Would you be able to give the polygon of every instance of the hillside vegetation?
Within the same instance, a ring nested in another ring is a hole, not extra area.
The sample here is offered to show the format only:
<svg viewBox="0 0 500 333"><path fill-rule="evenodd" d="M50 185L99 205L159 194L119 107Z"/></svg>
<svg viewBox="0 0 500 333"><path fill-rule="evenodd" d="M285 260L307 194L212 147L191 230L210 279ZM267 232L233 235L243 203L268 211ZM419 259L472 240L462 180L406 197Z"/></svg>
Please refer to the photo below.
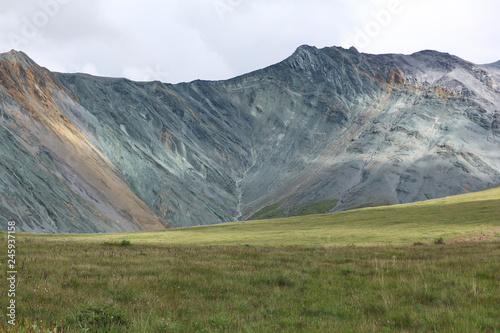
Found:
<svg viewBox="0 0 500 333"><path fill-rule="evenodd" d="M408 204L367 208L328 214L301 216L279 219L273 219L227 223L218 225L173 229L162 231L104 234L80 234L76 235L62 234L30 234L30 237L61 241L68 240L91 242L118 241L125 239L137 244L160 244L233 245L271 246L303 245L308 246L334 246L357 245L362 246L385 245L410 245L416 242L428 243L441 236L450 241L458 241L479 238L500 239L500 186L482 191L432 200Z"/></svg>

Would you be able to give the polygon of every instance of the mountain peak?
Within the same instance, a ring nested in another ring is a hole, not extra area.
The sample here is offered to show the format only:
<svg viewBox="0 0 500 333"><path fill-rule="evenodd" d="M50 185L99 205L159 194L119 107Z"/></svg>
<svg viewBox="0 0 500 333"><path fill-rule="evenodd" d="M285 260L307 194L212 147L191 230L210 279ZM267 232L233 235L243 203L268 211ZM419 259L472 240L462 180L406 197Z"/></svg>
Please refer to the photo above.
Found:
<svg viewBox="0 0 500 333"><path fill-rule="evenodd" d="M412 54L420 54L437 55L447 55L449 56L450 54L446 52L442 52L430 49L426 49L424 50L418 51Z"/></svg>
<svg viewBox="0 0 500 333"><path fill-rule="evenodd" d="M29 58L24 52L13 49L12 49L9 51L4 53L0 53L0 56L6 55L10 56L23 57Z"/></svg>
<svg viewBox="0 0 500 333"><path fill-rule="evenodd" d="M316 47L305 44L300 46L299 46L292 55L292 57L296 55L306 53L310 53L314 52L318 50Z"/></svg>
<svg viewBox="0 0 500 333"><path fill-rule="evenodd" d="M427 59L427 61L438 61L445 62L451 64L462 63L469 62L459 57L446 52L442 52L434 50L421 50L423 51L416 52L410 55L413 57L418 58Z"/></svg>
<svg viewBox="0 0 500 333"><path fill-rule="evenodd" d="M13 49L10 51L5 53L1 53L0 56L0 61L9 61L14 63L18 63L22 65L26 68L27 67L37 66L36 64L28 55L21 51L18 51Z"/></svg>

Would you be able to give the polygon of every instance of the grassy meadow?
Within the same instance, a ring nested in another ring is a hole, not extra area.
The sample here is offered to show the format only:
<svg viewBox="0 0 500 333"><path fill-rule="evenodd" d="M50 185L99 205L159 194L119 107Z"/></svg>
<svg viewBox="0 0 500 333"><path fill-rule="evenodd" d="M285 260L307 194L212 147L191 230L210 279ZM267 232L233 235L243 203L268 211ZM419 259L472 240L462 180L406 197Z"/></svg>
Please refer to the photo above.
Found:
<svg viewBox="0 0 500 333"><path fill-rule="evenodd" d="M250 221L211 226L138 233L85 235L55 235L18 233L16 238L18 278L16 292L18 326L8 326L5 311L0 312L0 332L312 332L500 332L500 187L485 191L405 205L368 208L333 214L315 215L263 221ZM0 281L0 304L7 304L7 281L4 277ZM0 258L2 271L6 272L7 249ZM1 232L2 244L6 244L6 234Z"/></svg>
<svg viewBox="0 0 500 333"><path fill-rule="evenodd" d="M446 238L449 242L489 238L500 240L500 187L488 190L409 204L358 209L331 214L322 214L276 219L228 223L208 226L128 233L86 234L29 234L33 238L39 238L45 241L75 241L96 243L120 241L124 239L136 244L177 244L216 245L287 246L291 245L310 246L348 246L412 245L417 242L429 243L440 237Z"/></svg>

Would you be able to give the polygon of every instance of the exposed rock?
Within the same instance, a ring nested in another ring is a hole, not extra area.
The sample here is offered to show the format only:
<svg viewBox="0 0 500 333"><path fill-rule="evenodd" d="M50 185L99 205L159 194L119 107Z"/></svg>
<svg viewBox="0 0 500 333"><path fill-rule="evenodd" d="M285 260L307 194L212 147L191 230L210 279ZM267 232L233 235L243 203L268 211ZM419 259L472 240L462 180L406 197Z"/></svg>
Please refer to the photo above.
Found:
<svg viewBox="0 0 500 333"><path fill-rule="evenodd" d="M327 200L337 203L332 211L367 205L390 204L428 199L478 190L500 182L499 80L500 68L494 65L476 65L445 53L424 51L409 55L370 55L335 47L320 49L302 45L292 56L277 64L227 81L198 81L174 85L157 82L134 82L124 79L101 78L82 74L53 74L39 67L23 54L12 52L0 56L0 134L2 141L0 168L0 222L15 219L23 230L86 232L148 229L208 224L245 219L273 204L286 214L312 203Z"/></svg>
<svg viewBox="0 0 500 333"><path fill-rule="evenodd" d="M75 97L56 80L53 74L39 67L23 53L10 52L0 57L0 75L2 79L2 88L0 92L0 107L2 114L0 121L0 133L2 137L0 194L2 223L14 219L19 229L28 231L73 232L121 231L149 229L161 229L169 226L167 222L158 218L144 202L140 200L120 178L119 172L98 149L98 142L83 126L77 127L82 122L78 118L83 112Z"/></svg>
<svg viewBox="0 0 500 333"><path fill-rule="evenodd" d="M404 75L399 68L395 67L393 69L392 67L389 73L388 83L391 84L397 84L404 85L406 84L406 80L404 76Z"/></svg>

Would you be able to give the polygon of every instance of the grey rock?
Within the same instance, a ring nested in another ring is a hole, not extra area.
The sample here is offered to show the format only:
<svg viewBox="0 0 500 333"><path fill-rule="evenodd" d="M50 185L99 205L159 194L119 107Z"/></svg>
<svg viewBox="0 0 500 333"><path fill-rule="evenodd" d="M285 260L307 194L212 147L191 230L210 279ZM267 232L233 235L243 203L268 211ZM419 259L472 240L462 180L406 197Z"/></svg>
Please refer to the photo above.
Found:
<svg viewBox="0 0 500 333"><path fill-rule="evenodd" d="M322 200L337 200L332 212L367 205L404 203L474 191L500 183L500 68L496 65L477 65L445 53L424 51L409 55L370 55L335 47L320 49L301 45L293 55L278 64L226 81L197 81L174 85L157 82L137 82L78 74L48 73L40 82L51 88L50 102L93 151L94 157L116 184L146 206L123 207L124 203L111 200L112 192L95 185L100 180L76 167L84 158L72 149L61 155L61 145L47 143L49 135L35 134L47 128L20 104L26 94L38 102L42 97L24 92L20 98L8 89L0 88L2 142L9 143L2 146L1 223L13 218L20 221L25 230L86 232L145 229L171 225L175 227L209 224L247 219L266 206L277 203L283 212ZM38 68L28 57L14 53L1 56L0 64L18 56L21 67ZM0 74L1 88L12 74L4 71ZM13 119L20 115L26 118L18 127ZM31 141L22 138L22 129L35 139ZM158 220L152 226L143 223L153 216ZM125 220L127 225L118 227L112 220ZM147 212L142 221L137 215L137 209ZM73 205L71 211L57 200ZM18 78L24 87L31 85Z"/></svg>

